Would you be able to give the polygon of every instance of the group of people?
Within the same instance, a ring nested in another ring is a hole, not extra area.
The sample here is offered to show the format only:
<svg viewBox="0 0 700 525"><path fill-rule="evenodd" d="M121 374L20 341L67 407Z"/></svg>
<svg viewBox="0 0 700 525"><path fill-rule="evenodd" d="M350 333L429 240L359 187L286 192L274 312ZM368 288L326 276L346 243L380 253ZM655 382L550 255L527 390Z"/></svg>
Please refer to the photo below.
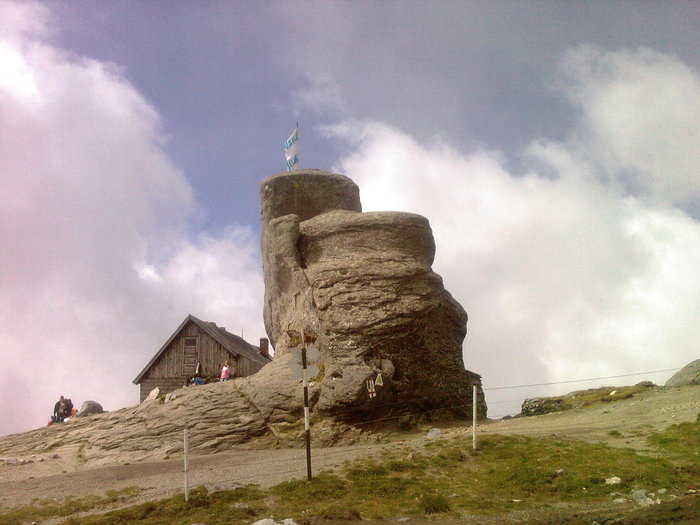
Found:
<svg viewBox="0 0 700 525"><path fill-rule="evenodd" d="M231 365L230 361L227 360L222 366L219 379L220 382L231 380L235 374L233 366ZM207 380L198 373L189 380L188 385L192 386L197 385L202 385L207 383Z"/></svg>
<svg viewBox="0 0 700 525"><path fill-rule="evenodd" d="M73 405L71 399L68 399L61 395L59 400L55 403L53 413L49 424L53 423L57 423L64 422L66 418L72 417L76 413L76 409Z"/></svg>

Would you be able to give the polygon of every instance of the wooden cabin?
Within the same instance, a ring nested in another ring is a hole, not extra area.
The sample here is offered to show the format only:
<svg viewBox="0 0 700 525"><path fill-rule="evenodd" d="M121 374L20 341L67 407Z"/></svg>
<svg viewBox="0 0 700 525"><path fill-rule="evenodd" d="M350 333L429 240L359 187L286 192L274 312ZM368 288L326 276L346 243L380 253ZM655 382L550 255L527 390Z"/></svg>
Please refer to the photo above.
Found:
<svg viewBox="0 0 700 525"><path fill-rule="evenodd" d="M143 401L154 388L158 387L162 393L170 392L186 385L193 376L198 375L213 380L219 377L222 364L228 360L232 364L234 371L232 377L238 377L252 375L271 361L268 348L268 340L262 337L259 348L211 322L205 322L189 314L133 381L140 386L140 401Z"/></svg>

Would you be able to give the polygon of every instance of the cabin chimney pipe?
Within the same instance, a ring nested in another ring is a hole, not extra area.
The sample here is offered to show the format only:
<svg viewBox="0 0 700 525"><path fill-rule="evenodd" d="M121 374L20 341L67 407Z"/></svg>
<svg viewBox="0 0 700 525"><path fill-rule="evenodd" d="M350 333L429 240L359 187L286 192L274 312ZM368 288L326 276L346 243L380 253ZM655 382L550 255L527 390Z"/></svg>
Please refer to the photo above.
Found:
<svg viewBox="0 0 700 525"><path fill-rule="evenodd" d="M269 342L267 338L260 338L259 351L261 355L268 358L270 357L269 350Z"/></svg>

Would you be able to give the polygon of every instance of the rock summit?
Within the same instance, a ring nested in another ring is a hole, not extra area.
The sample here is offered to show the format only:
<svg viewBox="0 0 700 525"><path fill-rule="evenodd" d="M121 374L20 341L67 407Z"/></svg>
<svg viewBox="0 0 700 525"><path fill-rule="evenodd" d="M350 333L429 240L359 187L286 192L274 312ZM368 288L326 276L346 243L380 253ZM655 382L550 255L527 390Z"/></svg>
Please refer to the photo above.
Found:
<svg viewBox="0 0 700 525"><path fill-rule="evenodd" d="M289 330L312 332L317 336L311 400L312 413L342 421L356 422L373 417L446 411L457 417L472 415L472 386L478 386L478 415L485 418L486 408L479 375L464 369L461 345L466 334L467 312L444 288L441 277L431 270L436 247L428 219L419 215L401 212L362 212L358 187L349 177L318 170L298 170L270 176L261 183L262 248L265 285L264 316L266 331L275 349L275 359L259 373L244 380L244 389L255 405L273 417L284 406L298 388L300 373L291 371L300 358L290 348Z"/></svg>

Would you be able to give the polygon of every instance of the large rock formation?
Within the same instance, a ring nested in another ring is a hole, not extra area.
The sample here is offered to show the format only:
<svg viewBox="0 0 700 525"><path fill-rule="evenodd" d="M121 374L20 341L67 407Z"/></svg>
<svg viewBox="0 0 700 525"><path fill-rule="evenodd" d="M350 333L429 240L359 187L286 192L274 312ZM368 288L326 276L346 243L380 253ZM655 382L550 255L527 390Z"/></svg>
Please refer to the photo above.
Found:
<svg viewBox="0 0 700 525"><path fill-rule="evenodd" d="M362 213L358 187L347 177L317 170L299 170L269 177L261 185L263 267L265 278L265 327L275 349L275 359L258 374L245 381L243 388L254 404L273 420L288 420L290 411L298 413L300 391L298 372L293 370L298 357L289 355L289 329L312 331L318 335L318 373L312 388L312 412L342 420L357 420L372 415L415 413L444 409L459 417L471 414L472 385L478 386L478 411L481 418L487 413L478 375L463 369L462 342L466 333L467 314L444 288L441 278L430 269L436 249L428 220L416 214L393 212Z"/></svg>
<svg viewBox="0 0 700 525"><path fill-rule="evenodd" d="M673 387L689 385L700 385L700 359L691 362L684 367L671 377L664 385L668 387Z"/></svg>
<svg viewBox="0 0 700 525"><path fill-rule="evenodd" d="M313 441L324 444L345 443L372 438L361 423L390 416L443 416L447 411L457 416L471 416L472 384L478 387L478 414L484 418L486 409L478 375L463 369L462 342L466 332L467 314L443 287L441 278L430 269L436 249L427 219L410 213L383 212L361 213L358 187L347 177L310 169L271 176L262 183L263 259L266 286L264 315L267 332L276 349L274 360L253 376L201 386L187 387L147 401L135 407L80 418L0 439L0 454L61 456L74 455L84 464L105 464L168 457L182 453L183 428L190 429L189 445L194 454L213 452L255 440L261 446L272 443L290 444L304 439L300 353L289 348L288 329L316 332L318 353L310 350L312 382L310 386Z"/></svg>

